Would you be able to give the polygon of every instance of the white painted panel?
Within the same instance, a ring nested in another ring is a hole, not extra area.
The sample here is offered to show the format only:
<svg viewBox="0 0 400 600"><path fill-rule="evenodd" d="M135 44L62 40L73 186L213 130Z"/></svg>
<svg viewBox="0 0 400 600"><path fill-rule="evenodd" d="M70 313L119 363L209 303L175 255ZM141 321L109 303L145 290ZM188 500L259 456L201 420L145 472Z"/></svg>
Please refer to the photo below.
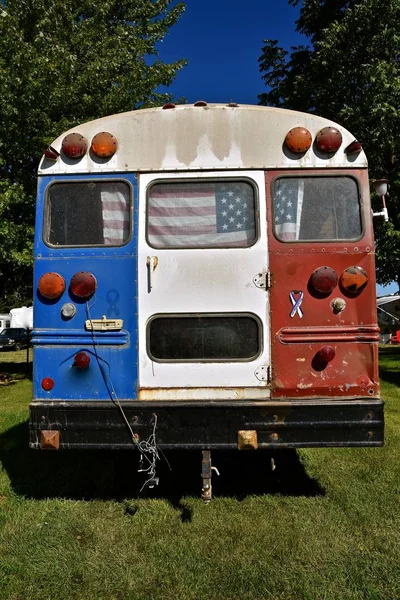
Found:
<svg viewBox="0 0 400 600"><path fill-rule="evenodd" d="M368 165L364 152L347 156L344 149L355 139L352 134L334 122L316 115L270 107L254 106L244 106L231 107L220 104L210 104L204 108L181 104L174 109L151 108L112 115L81 124L62 134L52 143L52 147L61 154L56 161L42 157L38 173L48 175L74 173L152 172L192 170L291 168L364 168ZM287 134L291 129L299 126L306 127L314 140L323 127L337 127L341 133L343 141L339 150L333 154L322 154L316 151L313 144L305 154L292 154L285 150L284 141ZM69 133L78 133L86 138L89 145L95 135L104 130L115 136L118 146L115 155L109 159L97 159L88 151L82 159L68 159L61 151L63 138Z"/></svg>
<svg viewBox="0 0 400 600"><path fill-rule="evenodd" d="M259 367L269 365L269 316L268 293L254 284L253 278L268 269L267 239L265 196L265 177L263 171L251 171L229 172L225 171L213 173L179 173L179 180L217 178L237 178L251 180L257 189L259 214L257 243L248 248L187 249L153 249L146 242L146 195L148 186L154 181L177 179L177 174L140 175L139 217L138 283L139 321L139 387L144 388L175 388L252 387L265 388L267 384L259 378ZM192 362L164 363L151 360L147 353L146 335L147 323L155 314L167 314L197 313L250 313L256 315L262 324L262 352L255 360L243 362L196 363ZM151 291L149 287L148 269L149 258L151 261Z"/></svg>

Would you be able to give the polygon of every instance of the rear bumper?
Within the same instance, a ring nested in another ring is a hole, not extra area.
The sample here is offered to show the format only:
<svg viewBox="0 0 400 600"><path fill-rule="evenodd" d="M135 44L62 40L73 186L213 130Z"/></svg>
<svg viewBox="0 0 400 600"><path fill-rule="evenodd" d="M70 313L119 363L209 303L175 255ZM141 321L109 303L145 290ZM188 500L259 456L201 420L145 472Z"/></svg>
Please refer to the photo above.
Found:
<svg viewBox="0 0 400 600"><path fill-rule="evenodd" d="M308 401L293 400L274 402L249 401L201 402L154 402L120 401L134 434L141 440L148 438L152 433L156 416L156 442L160 448L213 449L238 449L238 431L252 431L258 449L311 447L382 446L384 442L383 402L379 399L359 398L350 400L315 399ZM33 401L30 407L30 447L36 449L42 448L43 431L59 431L59 449L128 449L134 447L126 424L117 406L110 401Z"/></svg>

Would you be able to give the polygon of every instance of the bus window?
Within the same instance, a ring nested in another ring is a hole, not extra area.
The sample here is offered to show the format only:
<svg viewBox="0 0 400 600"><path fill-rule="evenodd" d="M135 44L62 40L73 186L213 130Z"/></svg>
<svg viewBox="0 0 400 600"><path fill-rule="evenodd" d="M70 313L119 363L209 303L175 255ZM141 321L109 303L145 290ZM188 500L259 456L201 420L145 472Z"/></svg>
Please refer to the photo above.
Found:
<svg viewBox="0 0 400 600"><path fill-rule="evenodd" d="M148 335L149 341L148 345L149 353L153 359L161 361L216 361L227 360L232 361L251 360L258 356L261 350L260 335L260 324L256 319L247 315L183 315L177 316L168 316L156 317L150 321Z"/></svg>
<svg viewBox="0 0 400 600"><path fill-rule="evenodd" d="M128 240L130 232L130 187L125 181L81 181L56 183L49 186L46 200L45 213L44 241L48 244L54 246L101 246L105 245L118 246L125 244Z"/></svg>
<svg viewBox="0 0 400 600"><path fill-rule="evenodd" d="M155 248L239 247L252 246L256 240L255 207L255 190L249 182L234 180L200 182L196 180L188 182L170 182L155 183L150 189L148 200L147 236L150 245Z"/></svg>
<svg viewBox="0 0 400 600"><path fill-rule="evenodd" d="M274 182L273 189L274 230L279 240L285 241L326 240L351 240L359 238L362 232L362 226L360 210L358 187L355 178L343 176L321 177L291 177L279 178Z"/></svg>

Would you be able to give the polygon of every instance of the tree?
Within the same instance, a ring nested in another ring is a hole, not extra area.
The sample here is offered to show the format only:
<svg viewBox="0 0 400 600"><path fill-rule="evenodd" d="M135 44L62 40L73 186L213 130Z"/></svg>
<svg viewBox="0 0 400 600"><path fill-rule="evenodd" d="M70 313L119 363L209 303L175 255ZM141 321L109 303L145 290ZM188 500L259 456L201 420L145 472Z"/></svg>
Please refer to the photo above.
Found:
<svg viewBox="0 0 400 600"><path fill-rule="evenodd" d="M157 47L183 12L185 5L167 0L34 0L0 0L0 171L0 310L9 309L18 304L32 301L32 287L31 258L37 166L44 149L62 132L80 123L106 115L149 106L164 104L171 96L157 91L161 85L168 86L186 63L183 59L167 65L159 59Z"/></svg>
<svg viewBox="0 0 400 600"><path fill-rule="evenodd" d="M400 289L400 135L400 32L398 26L400 19L400 0L288 0L292 6L302 5L296 29L308 38L308 45L293 47L290 53L279 47L277 40L265 40L259 63L263 79L269 89L259 96L260 104L279 106L319 114L338 122L350 130L361 143L369 159L370 174L373 179L388 178L391 184L387 203L391 222L374 221L377 244L377 278L379 283L385 284L396 281Z"/></svg>

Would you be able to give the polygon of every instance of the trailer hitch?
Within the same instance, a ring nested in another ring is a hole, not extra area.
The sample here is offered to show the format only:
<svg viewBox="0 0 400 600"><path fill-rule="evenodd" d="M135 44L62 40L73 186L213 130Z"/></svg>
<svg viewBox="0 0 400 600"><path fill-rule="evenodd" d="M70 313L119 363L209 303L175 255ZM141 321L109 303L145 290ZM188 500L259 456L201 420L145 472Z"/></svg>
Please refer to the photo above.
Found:
<svg viewBox="0 0 400 600"><path fill-rule="evenodd" d="M211 480L213 470L219 477L220 473L216 467L212 466L211 459L211 450L202 450L202 492L201 497L205 504L210 503L212 496L212 485Z"/></svg>

